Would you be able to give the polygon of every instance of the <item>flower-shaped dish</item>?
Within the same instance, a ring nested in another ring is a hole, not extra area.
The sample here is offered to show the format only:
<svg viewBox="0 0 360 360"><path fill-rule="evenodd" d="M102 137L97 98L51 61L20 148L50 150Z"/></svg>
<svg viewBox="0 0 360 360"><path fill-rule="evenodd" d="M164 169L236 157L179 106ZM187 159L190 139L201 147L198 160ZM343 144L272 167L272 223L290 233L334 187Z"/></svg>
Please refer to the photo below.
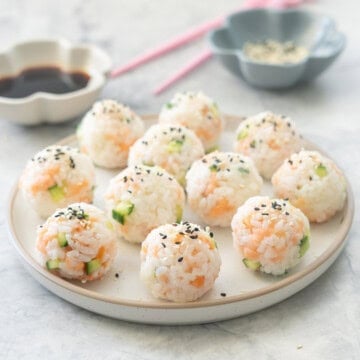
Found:
<svg viewBox="0 0 360 360"><path fill-rule="evenodd" d="M107 79L111 66L110 57L100 49L91 45L73 45L65 39L42 39L17 43L6 51L0 53L0 79L16 76L24 70L44 66L56 66L65 71L82 71L89 75L89 81L82 89L62 94L55 94L47 92L36 92L28 96L21 98L0 97L0 118L24 125L33 125L43 123L57 123L69 120L84 113L93 103L97 98Z"/></svg>
<svg viewBox="0 0 360 360"><path fill-rule="evenodd" d="M337 30L334 20L326 16L300 10L257 9L234 13L228 17L223 27L210 33L209 38L212 51L232 73L245 79L248 83L257 87L273 89L290 87L301 81L311 81L331 65L345 47L345 36ZM297 63L271 64L250 60L242 51L245 42L257 43L268 39L275 40L282 43L290 41L299 46L304 46L309 52L307 57Z"/></svg>

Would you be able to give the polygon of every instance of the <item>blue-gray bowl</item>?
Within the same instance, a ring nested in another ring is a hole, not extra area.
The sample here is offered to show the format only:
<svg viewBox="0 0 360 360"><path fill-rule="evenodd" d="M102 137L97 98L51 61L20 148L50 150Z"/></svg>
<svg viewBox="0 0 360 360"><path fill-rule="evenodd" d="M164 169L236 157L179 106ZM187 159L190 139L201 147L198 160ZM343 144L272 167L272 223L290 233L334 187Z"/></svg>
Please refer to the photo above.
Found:
<svg viewBox="0 0 360 360"><path fill-rule="evenodd" d="M277 89L293 86L299 82L312 80L328 68L344 49L346 42L345 36L337 30L334 20L326 16L300 10L257 9L238 12L231 15L227 18L224 26L210 33L209 38L212 51L231 72L243 78L252 85L263 88ZM276 40L280 42L292 41L297 45L305 46L309 51L308 57L297 63L276 65L252 61L243 54L242 49L245 42L260 42L269 39Z"/></svg>

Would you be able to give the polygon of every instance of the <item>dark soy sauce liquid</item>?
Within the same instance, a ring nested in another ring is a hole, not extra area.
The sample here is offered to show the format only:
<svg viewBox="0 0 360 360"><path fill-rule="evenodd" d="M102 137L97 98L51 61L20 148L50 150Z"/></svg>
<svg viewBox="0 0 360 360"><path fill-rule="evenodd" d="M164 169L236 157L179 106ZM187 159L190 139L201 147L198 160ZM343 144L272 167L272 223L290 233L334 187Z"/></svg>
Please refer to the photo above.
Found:
<svg viewBox="0 0 360 360"><path fill-rule="evenodd" d="M55 94L66 94L83 88L88 84L90 77L87 73L81 71L65 72L61 68L54 66L42 66L25 69L15 76L0 78L0 96L10 98L23 98L37 92L45 92Z"/></svg>

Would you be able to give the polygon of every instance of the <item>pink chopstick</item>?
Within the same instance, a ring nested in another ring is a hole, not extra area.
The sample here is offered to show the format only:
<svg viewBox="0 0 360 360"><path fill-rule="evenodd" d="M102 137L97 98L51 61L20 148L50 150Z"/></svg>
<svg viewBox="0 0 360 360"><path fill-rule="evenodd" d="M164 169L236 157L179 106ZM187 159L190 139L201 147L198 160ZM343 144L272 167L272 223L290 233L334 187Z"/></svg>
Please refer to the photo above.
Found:
<svg viewBox="0 0 360 360"><path fill-rule="evenodd" d="M209 31L218 27L224 22L226 15L223 15L194 27L170 40L134 58L127 63L112 70L110 77L113 78L117 77L142 65L154 59L194 40L205 34ZM244 5L234 11L246 8L252 8L264 6L264 2L268 0L247 0ZM298 0L285 0L288 1L300 1ZM277 1L285 1L283 0L274 0Z"/></svg>
<svg viewBox="0 0 360 360"><path fill-rule="evenodd" d="M209 50L205 50L201 53L191 61L178 71L172 75L158 86L153 92L156 96L157 95L161 93L165 90L172 85L205 62L212 57L212 52Z"/></svg>
<svg viewBox="0 0 360 360"><path fill-rule="evenodd" d="M153 94L158 95L160 94L193 71L212 57L212 52L209 50L205 50L194 58L188 63L174 74L169 77L153 90ZM265 7L267 6L272 7L281 7L283 8L296 6L301 4L305 0L247 0L241 9L250 8Z"/></svg>
<svg viewBox="0 0 360 360"><path fill-rule="evenodd" d="M111 78L114 78L129 71L134 69L143 64L150 61L183 45L194 40L208 32L210 30L220 26L224 20L224 16L220 16L220 17L204 23L191 29L180 35L160 45L155 48L144 53L136 57L126 64L116 68L111 72Z"/></svg>

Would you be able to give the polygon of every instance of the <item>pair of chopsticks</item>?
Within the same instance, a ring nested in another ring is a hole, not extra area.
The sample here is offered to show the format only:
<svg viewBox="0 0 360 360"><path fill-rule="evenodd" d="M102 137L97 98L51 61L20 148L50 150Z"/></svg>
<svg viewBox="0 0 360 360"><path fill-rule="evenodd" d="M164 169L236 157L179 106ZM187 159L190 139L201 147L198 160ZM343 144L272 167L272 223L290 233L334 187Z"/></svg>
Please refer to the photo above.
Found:
<svg viewBox="0 0 360 360"><path fill-rule="evenodd" d="M176 49L179 47L195 40L202 36L211 30L219 27L225 22L226 15L208 21L188 30L184 33L179 35L160 45L137 56L125 64L116 68L111 72L110 77L115 78L125 73L133 70L148 62ZM153 92L157 96L181 79L207 61L212 57L212 53L210 49L206 49L184 66L155 88ZM283 8L298 6L306 0L246 0L241 8L234 10L236 11L254 8L272 7Z"/></svg>

